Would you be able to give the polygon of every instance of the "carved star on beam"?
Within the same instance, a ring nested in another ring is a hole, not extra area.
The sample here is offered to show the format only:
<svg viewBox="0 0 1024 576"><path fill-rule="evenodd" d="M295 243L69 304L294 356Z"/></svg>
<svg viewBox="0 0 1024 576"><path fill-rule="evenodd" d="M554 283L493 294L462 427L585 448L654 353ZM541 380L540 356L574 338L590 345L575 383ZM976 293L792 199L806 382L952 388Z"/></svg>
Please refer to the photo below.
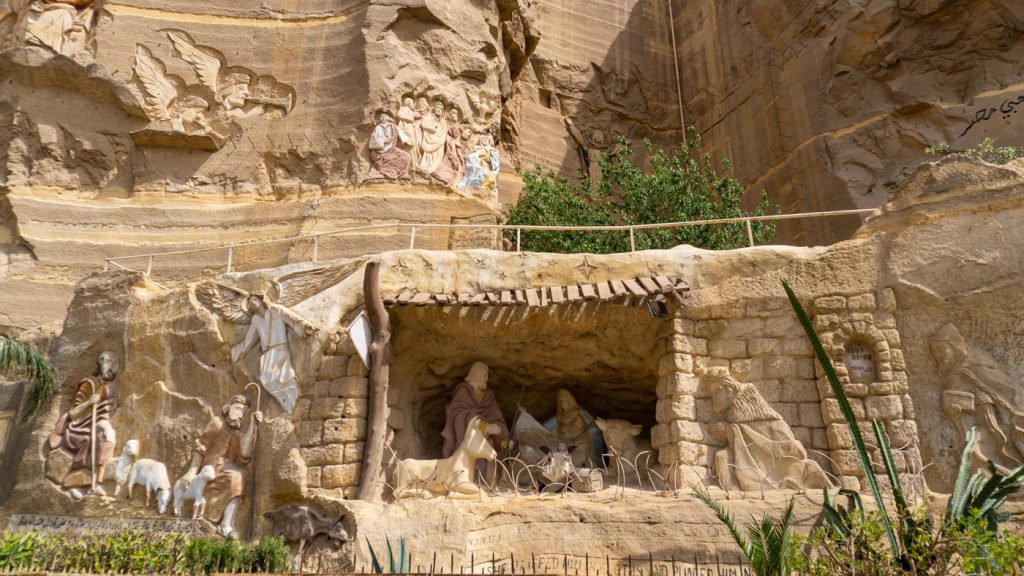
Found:
<svg viewBox="0 0 1024 576"><path fill-rule="evenodd" d="M476 263L479 268L483 269L487 267L486 263L484 258L480 257L481 258L475 258Z"/></svg>
<svg viewBox="0 0 1024 576"><path fill-rule="evenodd" d="M581 264L575 267L578 270L589 280L591 279L597 267L589 263L588 259L585 255Z"/></svg>

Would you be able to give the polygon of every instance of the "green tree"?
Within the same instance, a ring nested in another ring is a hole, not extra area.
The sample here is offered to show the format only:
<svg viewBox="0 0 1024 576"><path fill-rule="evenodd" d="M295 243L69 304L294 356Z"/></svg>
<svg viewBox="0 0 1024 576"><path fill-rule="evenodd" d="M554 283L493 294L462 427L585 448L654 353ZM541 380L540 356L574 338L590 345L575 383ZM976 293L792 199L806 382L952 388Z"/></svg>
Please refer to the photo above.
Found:
<svg viewBox="0 0 1024 576"><path fill-rule="evenodd" d="M585 177L576 181L558 177L552 172L543 173L539 166L523 175L524 183L523 195L507 215L507 223L514 225L592 226L633 225L766 215L769 207L767 195L762 190L758 206L748 213L740 205L745 192L739 181L729 175L731 165L728 159L720 157L721 171L717 169L709 154L702 152L699 135L691 128L687 143L674 151L654 150L648 140L642 143L649 156L649 171L638 166L633 151L624 141L622 150L613 157L594 152L593 156L600 165L602 178L597 182ZM708 249L728 249L748 245L745 223L692 226L635 231L636 249L667 249L682 243ZM522 248L529 251L572 253L586 252L597 253L625 252L630 250L629 233L621 231L522 231ZM774 236L775 224L756 222L752 226L755 243L762 243ZM506 238L515 242L515 231L510 231Z"/></svg>
<svg viewBox="0 0 1024 576"><path fill-rule="evenodd" d="M25 416L26 419L50 402L53 395L55 378L54 371L50 363L42 354L29 344L8 337L0 336L0 375L12 376L25 378L32 382L33 386L29 395Z"/></svg>

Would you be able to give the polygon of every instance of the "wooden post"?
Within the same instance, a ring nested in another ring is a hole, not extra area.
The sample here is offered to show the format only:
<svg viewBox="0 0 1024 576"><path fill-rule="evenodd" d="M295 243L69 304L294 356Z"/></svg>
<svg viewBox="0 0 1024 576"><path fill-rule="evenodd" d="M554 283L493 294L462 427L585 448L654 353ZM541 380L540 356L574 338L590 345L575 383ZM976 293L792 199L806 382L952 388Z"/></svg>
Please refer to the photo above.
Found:
<svg viewBox="0 0 1024 576"><path fill-rule="evenodd" d="M391 350L390 343L391 333L388 313L381 297L379 287L380 262L368 262L365 269L363 289L365 306L372 333L372 340L369 353L370 361L368 382L369 390L369 406L367 420L367 441L365 447L357 499L365 501L373 501L376 496L380 478L387 426L387 397L389 377L389 365Z"/></svg>

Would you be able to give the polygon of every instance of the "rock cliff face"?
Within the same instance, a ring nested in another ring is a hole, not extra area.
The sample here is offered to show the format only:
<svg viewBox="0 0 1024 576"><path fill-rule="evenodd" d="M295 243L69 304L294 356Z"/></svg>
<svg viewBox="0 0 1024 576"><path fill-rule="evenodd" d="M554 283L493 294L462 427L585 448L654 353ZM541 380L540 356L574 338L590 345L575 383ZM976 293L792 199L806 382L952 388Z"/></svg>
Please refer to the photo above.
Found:
<svg viewBox="0 0 1024 576"><path fill-rule="evenodd" d="M82 0L66 4L17 0L0 13L0 288L8 295L0 305L0 331L21 331L61 319L76 279L99 266L104 257L290 236L372 222L494 222L520 189L516 170L540 165L569 177L586 168L579 148L608 149L619 136L673 147L681 141L683 123L694 124L712 150L732 157L735 172L754 193L764 188L784 212L878 206L896 183L922 159L924 144L945 140L962 149L989 135L1014 143L1023 69L1022 11L1011 0L973 0L967 3L878 1L868 2L574 2L441 0L247 3L162 0ZM457 187L462 160L473 150L486 150L485 136L497 143L492 156L503 159L488 185L497 185L498 195ZM376 230L320 247L327 258L408 246L408 231ZM803 244L830 242L853 233L857 220L834 220L784 224L779 238ZM224 250L155 261L155 270L169 282L226 266ZM282 264L311 254L309 240L256 249L234 259L235 269ZM494 245L439 232L420 236L416 246ZM124 264L141 270L145 260Z"/></svg>
<svg viewBox="0 0 1024 576"><path fill-rule="evenodd" d="M1013 435L1021 420L1021 289L1024 159L1000 168L958 156L921 167L852 238L825 248L769 246L714 252L689 247L603 256L518 253L490 250L397 250L379 254L379 284L390 319L389 387L384 401L385 475L373 502L353 503L367 462L373 403L367 368L360 355L364 259L343 259L238 272L166 289L139 272L98 272L79 284L54 357L63 385L50 409L16 430L2 464L12 494L0 511L0 525L26 529L54 514L142 523L161 531L181 526L135 500L82 494L81 470L74 481L70 448L61 442L60 423L83 398L78 392L101 351L119 359L108 423L116 432L116 449L137 438L141 456L163 462L173 480L186 476L204 439L242 394L263 416L251 461L224 456L257 479L244 490L247 513L235 518L240 534L263 534L275 527L262 513L292 504L346 511L345 527L357 540L378 538L386 526L403 523L419 548L435 548L463 566L494 555L502 563L559 550L587 563L587 555L627 556L654 550L651 562L677 558L709 563L729 538L725 531L700 529L710 518L701 505L686 497L664 501L689 482L703 481L731 495L730 507L758 513L779 507L795 493L802 518L814 517L821 483L862 489L862 475L837 403L780 284L785 277L803 302L865 430L879 418L896 449L895 464L909 490L949 491L967 428L978 428L977 464L986 457L1005 467L1017 466L1024 454ZM489 365L486 386L505 422L562 415L562 390L593 416L628 424L650 458L636 476L601 473L604 491L558 496L536 493L531 482L517 482L517 460L503 459L495 492L455 504L446 497L380 505L403 497L399 472L442 454L440 440L451 399L478 360ZM340 557L365 561L352 547Z"/></svg>

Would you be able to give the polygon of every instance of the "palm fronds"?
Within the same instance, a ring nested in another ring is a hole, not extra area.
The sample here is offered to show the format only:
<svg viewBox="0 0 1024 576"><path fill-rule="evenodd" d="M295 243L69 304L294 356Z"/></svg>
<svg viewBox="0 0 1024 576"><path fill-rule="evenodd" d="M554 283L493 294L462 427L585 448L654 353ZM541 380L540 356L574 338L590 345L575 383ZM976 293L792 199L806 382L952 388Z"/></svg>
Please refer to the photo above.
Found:
<svg viewBox="0 0 1024 576"><path fill-rule="evenodd" d="M792 557L797 551L793 538L792 527L794 501L791 499L780 520L766 514L758 521L752 518L745 526L745 533L736 522L731 513L714 500L703 486L693 487L693 494L712 510L718 518L727 528L749 563L752 571L757 576L787 576L791 573Z"/></svg>
<svg viewBox="0 0 1024 576"><path fill-rule="evenodd" d="M42 354L29 344L11 338L0 336L0 374L24 378L30 381L32 385L28 396L24 418L28 418L48 404L52 398L55 388L55 374L51 364Z"/></svg>

